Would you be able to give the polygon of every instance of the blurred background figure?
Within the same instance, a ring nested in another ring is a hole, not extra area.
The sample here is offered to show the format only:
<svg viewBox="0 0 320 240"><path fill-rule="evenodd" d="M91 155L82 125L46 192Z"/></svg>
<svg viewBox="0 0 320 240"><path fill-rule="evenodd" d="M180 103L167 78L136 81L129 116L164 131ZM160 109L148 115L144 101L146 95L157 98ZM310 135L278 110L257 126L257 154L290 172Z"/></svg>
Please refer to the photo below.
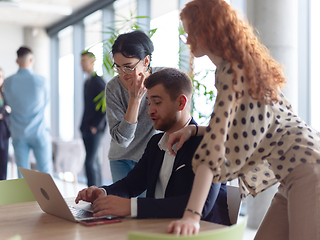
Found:
<svg viewBox="0 0 320 240"><path fill-rule="evenodd" d="M105 88L105 82L94 70L95 55L91 52L86 51L82 53L81 60L81 65L84 72L88 74L88 78L85 83L84 90L84 111L81 125L80 129L81 131L84 144L86 150L85 167L86 174L87 178L87 183L89 187L93 185L100 186L101 184L101 167L98 160L97 150L98 150L104 131L106 127L106 114L100 109L96 111L96 103L93 99L102 92Z"/></svg>
<svg viewBox="0 0 320 240"><path fill-rule="evenodd" d="M4 95L12 111L10 118L10 129L14 151L15 160L17 167L30 168L29 155L30 149L32 149L36 160L37 170L40 171L52 174L52 148L50 132L45 121L45 109L49 99L46 79L42 76L35 74L32 69L34 61L33 54L29 48L25 47L20 47L17 52L17 59L16 61L19 66L19 69L17 73L7 78L4 83ZM23 177L18 170L19 178Z"/></svg>
<svg viewBox="0 0 320 240"><path fill-rule="evenodd" d="M2 92L3 85L4 81L4 73L2 69L0 67L0 180L6 180L7 174L8 151L8 144L10 135L9 126L9 114L11 113L11 109L7 104Z"/></svg>

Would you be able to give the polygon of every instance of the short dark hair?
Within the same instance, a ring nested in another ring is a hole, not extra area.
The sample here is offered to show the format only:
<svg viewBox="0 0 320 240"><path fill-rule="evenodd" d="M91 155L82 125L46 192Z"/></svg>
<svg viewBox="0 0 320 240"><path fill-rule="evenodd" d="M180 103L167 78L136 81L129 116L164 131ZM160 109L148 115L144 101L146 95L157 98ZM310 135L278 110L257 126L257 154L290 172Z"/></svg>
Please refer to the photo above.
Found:
<svg viewBox="0 0 320 240"><path fill-rule="evenodd" d="M139 60L143 60L146 56L150 55L150 63L151 61L151 57L153 50L154 52L154 47L152 42L148 36L143 32L138 30L135 31L119 35L112 46L112 54L120 53L127 58L138 58ZM151 65L149 64L148 68Z"/></svg>
<svg viewBox="0 0 320 240"><path fill-rule="evenodd" d="M162 84L172 100L173 100L177 99L178 95L185 94L186 96L191 98L193 90L193 86L191 78L184 72L178 69L174 68L165 68L152 74L146 79L144 84L147 89L150 89L155 86L159 84Z"/></svg>
<svg viewBox="0 0 320 240"><path fill-rule="evenodd" d="M24 47L20 47L17 51L17 54L18 58L23 57L30 53L32 54L32 52L28 47L22 46Z"/></svg>
<svg viewBox="0 0 320 240"><path fill-rule="evenodd" d="M93 53L86 50L87 51L83 51L81 54L81 56L89 56L87 57L92 58L96 59L95 55Z"/></svg>

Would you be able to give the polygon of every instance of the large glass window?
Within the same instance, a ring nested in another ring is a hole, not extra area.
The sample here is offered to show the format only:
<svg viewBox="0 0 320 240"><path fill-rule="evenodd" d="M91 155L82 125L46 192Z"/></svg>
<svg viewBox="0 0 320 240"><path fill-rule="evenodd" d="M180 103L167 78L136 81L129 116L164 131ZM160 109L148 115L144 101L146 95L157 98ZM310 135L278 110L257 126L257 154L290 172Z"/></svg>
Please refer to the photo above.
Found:
<svg viewBox="0 0 320 240"><path fill-rule="evenodd" d="M179 53L179 19L178 0L167 0L161 1L151 0L151 21L150 25L151 29L157 28L157 31L152 38L153 43L155 48L152 61L152 66L174 67L178 67Z"/></svg>
<svg viewBox="0 0 320 240"><path fill-rule="evenodd" d="M102 44L103 46L102 39L102 11L101 10L95 12L84 19L85 31L85 49L87 49L93 53L95 54L96 58L94 69L100 77L101 76L103 75L102 66L103 68L103 49Z"/></svg>
<svg viewBox="0 0 320 240"><path fill-rule="evenodd" d="M215 101L215 97L217 93L215 86L215 71L216 67L207 56L204 56L199 58L195 58L194 63L194 72L195 76L193 77L200 83L204 85L198 89L200 90L194 89L194 105L195 105L193 117L200 124L207 124L210 120L209 116L211 115ZM203 93L212 91L213 95L213 99L211 100Z"/></svg>
<svg viewBox="0 0 320 240"><path fill-rule="evenodd" d="M311 124L315 129L320 130L320 113L318 104L320 101L319 90L320 88L319 73L318 71L320 63L319 59L320 51L320 44L319 46L320 38L320 31L319 27L320 17L319 13L320 7L320 1L316 0L310 0L310 12L311 10L310 19L310 49L310 68L311 90L310 88L311 94Z"/></svg>
<svg viewBox="0 0 320 240"><path fill-rule="evenodd" d="M126 20L128 20L132 19L137 16L137 2L134 0L118 0L114 2L115 16L115 28L117 29L121 29L120 32L121 33L122 33L126 32L132 23L133 22L126 22Z"/></svg>
<svg viewBox="0 0 320 240"><path fill-rule="evenodd" d="M59 32L60 51L59 56L59 127L60 125L59 132L60 138L65 141L72 140L74 135L73 129L74 129L74 73L74 68L73 45L73 29L71 26Z"/></svg>

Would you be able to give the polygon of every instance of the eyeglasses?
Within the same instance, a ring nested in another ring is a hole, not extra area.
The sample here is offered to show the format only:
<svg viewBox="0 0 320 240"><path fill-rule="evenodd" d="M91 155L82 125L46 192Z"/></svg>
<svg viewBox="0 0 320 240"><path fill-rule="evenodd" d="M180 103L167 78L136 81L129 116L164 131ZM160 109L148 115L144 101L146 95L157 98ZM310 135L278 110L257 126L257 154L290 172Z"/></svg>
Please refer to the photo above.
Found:
<svg viewBox="0 0 320 240"><path fill-rule="evenodd" d="M179 36L181 41L185 44L187 44L188 36L188 35L189 34L185 33L183 34L182 34Z"/></svg>
<svg viewBox="0 0 320 240"><path fill-rule="evenodd" d="M125 74L132 74L134 70L137 66L141 60L139 60L135 65L135 66L131 68L131 67L126 66L122 67L119 67L114 64L113 63L112 70L115 72L120 74L121 73L121 69Z"/></svg>

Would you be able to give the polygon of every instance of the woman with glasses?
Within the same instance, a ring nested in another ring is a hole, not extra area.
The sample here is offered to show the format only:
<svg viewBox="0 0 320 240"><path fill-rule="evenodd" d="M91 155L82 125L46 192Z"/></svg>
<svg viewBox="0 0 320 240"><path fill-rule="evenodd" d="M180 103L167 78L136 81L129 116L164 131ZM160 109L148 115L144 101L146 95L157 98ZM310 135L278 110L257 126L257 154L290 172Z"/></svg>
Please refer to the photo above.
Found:
<svg viewBox="0 0 320 240"><path fill-rule="evenodd" d="M180 15L184 29L188 34L187 41L195 58L207 55L216 66L215 85L218 91L209 126L205 127L188 126L178 132L171 134L168 143L168 149L172 148L172 144L178 141L177 150L191 135L203 135L203 139L195 153L192 161L195 177L192 190L186 210L182 219L171 223L168 227L168 232L187 235L197 233L199 229L199 220L211 183L221 182L238 179L240 194L242 199L250 194L254 196L266 190L276 183L280 183L278 191L275 195L268 211L255 236L255 240L285 240L320 239L320 146L318 133L294 113L290 103L280 91L285 82L282 66L273 59L265 46L259 41L250 25L240 19L230 5L223 0L193 0L186 4Z"/></svg>
<svg viewBox="0 0 320 240"><path fill-rule="evenodd" d="M147 144L150 139L156 132L153 128L153 123L148 114L149 107L146 98L146 89L144 86L144 80L151 74L161 69L159 68L151 68L150 65L152 53L154 49L153 44L148 36L144 33L140 31L131 32L119 35L112 46L112 53L114 62L113 69L118 75L112 78L106 85L106 112L111 136L111 140L109 154L110 165L113 183L125 177L130 170L134 167L141 157Z"/></svg>

